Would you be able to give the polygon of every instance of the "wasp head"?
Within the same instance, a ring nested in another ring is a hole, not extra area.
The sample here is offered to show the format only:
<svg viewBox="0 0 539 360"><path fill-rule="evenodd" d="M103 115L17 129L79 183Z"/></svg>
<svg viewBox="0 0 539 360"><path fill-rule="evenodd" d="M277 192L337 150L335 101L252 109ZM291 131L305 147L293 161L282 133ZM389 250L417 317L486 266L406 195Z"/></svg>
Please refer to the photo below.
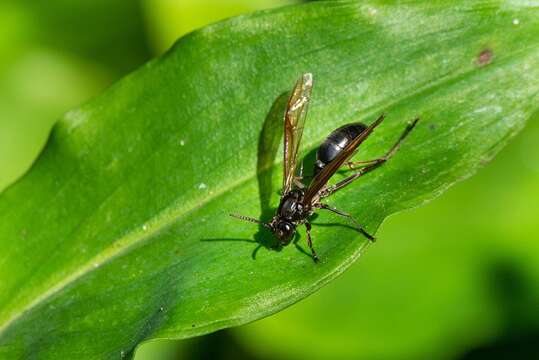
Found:
<svg viewBox="0 0 539 360"><path fill-rule="evenodd" d="M277 220L273 223L272 230L275 236L279 240L279 244L282 246L288 245L291 241L295 233L296 225L288 221L284 220Z"/></svg>

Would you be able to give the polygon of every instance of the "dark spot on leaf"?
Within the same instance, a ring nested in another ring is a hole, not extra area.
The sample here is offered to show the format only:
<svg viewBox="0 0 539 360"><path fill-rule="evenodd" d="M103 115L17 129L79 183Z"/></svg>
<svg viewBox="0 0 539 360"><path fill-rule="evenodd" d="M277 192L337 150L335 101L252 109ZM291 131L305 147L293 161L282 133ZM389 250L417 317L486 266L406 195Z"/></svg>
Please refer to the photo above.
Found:
<svg viewBox="0 0 539 360"><path fill-rule="evenodd" d="M493 55L493 51L492 50L487 48L480 53L477 58L477 62L478 66L483 66L488 64L491 63Z"/></svg>
<svg viewBox="0 0 539 360"><path fill-rule="evenodd" d="M429 124L429 128L431 131L435 131L438 127L438 125L434 123L430 123L432 124Z"/></svg>
<svg viewBox="0 0 539 360"><path fill-rule="evenodd" d="M195 324L192 324L192 327L195 327Z"/></svg>

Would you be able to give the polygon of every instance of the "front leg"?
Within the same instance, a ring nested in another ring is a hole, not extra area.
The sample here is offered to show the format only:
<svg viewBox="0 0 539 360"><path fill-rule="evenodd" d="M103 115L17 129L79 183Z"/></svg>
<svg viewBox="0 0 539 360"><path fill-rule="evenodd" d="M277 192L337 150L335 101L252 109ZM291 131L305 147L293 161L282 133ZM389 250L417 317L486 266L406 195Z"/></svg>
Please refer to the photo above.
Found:
<svg viewBox="0 0 539 360"><path fill-rule="evenodd" d="M311 235L310 230L311 232L311 224L307 221L306 220L305 224L307 236L307 243L311 251L314 262L318 262L319 260L319 259L314 249L312 242Z"/></svg>

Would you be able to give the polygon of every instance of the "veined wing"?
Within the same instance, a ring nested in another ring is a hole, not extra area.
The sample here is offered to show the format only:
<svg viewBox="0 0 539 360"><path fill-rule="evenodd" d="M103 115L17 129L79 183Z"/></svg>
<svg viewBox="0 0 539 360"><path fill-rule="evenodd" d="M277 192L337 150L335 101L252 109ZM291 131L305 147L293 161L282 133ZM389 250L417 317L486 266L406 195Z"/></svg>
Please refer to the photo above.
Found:
<svg viewBox="0 0 539 360"><path fill-rule="evenodd" d="M282 195L287 194L292 188L293 181L296 174L297 160L298 152L306 118L310 99L313 81L312 74L306 73L299 78L292 92L287 104L284 122L284 161L283 186Z"/></svg>
<svg viewBox="0 0 539 360"><path fill-rule="evenodd" d="M303 201L304 205L310 205L312 201L335 173L354 153L358 147L384 119L385 115L381 115L376 121L369 126L345 147L337 157L323 168L312 181L309 187L306 191Z"/></svg>

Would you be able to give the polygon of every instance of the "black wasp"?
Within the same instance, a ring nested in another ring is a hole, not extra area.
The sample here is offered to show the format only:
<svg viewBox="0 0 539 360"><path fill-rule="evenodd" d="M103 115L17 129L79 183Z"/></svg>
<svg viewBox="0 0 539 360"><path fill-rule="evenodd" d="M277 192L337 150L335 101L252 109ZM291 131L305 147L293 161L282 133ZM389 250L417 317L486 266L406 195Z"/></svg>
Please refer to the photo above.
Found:
<svg viewBox="0 0 539 360"><path fill-rule="evenodd" d="M325 198L348 185L358 178L382 165L395 154L402 142L415 126L420 119L416 119L408 125L400 137L384 156L373 160L356 162L349 161L356 151L358 147L384 119L383 114L369 126L358 122L345 125L333 131L319 147L313 171L314 177L308 187L303 183L302 166L297 167L297 156L306 118L313 83L312 74L306 73L297 82L288 101L284 119L284 171L282 195L276 214L269 223L265 223L253 218L241 215L231 214L235 218L255 223L261 224L272 232L278 240L281 246L288 245L294 236L298 225L304 224L306 228L308 246L311 250L314 261L318 260L311 238L311 225L308 220L316 209L328 210L352 221L358 231L373 242L375 238L367 232L351 215L321 202ZM328 180L344 165L350 170L356 170L353 174L331 186L327 185Z"/></svg>

